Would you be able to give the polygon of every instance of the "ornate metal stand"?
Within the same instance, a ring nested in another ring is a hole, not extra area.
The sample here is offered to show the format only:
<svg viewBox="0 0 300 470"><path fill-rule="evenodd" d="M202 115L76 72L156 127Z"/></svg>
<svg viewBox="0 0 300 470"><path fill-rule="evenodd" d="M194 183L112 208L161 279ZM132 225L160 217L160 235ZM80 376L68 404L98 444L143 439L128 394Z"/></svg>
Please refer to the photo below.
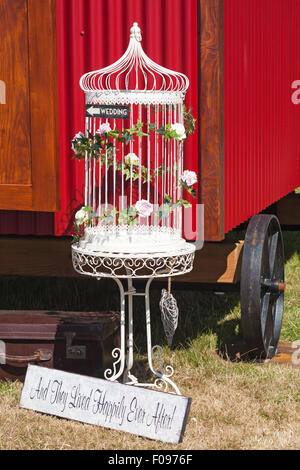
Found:
<svg viewBox="0 0 300 470"><path fill-rule="evenodd" d="M184 168L184 140L188 137L193 120L186 125L185 120L188 115L184 111L184 99L190 81L184 74L162 67L147 56L141 45L141 30L136 22L131 28L128 48L120 59L104 68L84 74L79 81L86 98L85 133L79 132L72 141L72 148L76 157L82 159L85 155L85 195L84 206L76 215L76 228L84 226L84 235L78 244L72 246L73 268L81 274L98 278L107 277L113 278L119 287L121 300L121 347L112 352L115 361L111 370L105 371L105 377L110 380L122 379L124 383L144 386L131 373L133 362L133 297L139 295L145 296L147 345L149 366L156 378L153 386L166 389L170 385L175 393L180 394L178 388L170 378L174 370L169 366L165 366L161 357L162 347L156 346L152 347L149 290L153 278L172 277L192 271L195 246L187 243L183 237L183 210L187 202L183 197L186 189L193 195L196 190L192 187L197 181L196 172ZM145 290L141 295L134 289L133 280L138 278L147 279ZM128 296L128 323L126 326L125 305L125 296ZM128 287L126 293L120 279L127 279ZM158 369L154 367L154 360L159 363ZM126 329L129 341L125 344Z"/></svg>
<svg viewBox="0 0 300 470"><path fill-rule="evenodd" d="M162 349L159 345L152 346L150 304L149 291L151 283L155 278L179 275L192 271L195 249L193 245L186 244L186 249L176 253L157 253L150 256L146 254L120 254L92 252L85 252L76 245L72 245L72 256L74 269L79 273L99 278L104 277L110 277L118 284L120 292L120 333L121 341L120 348L116 348L111 352L114 359L113 368L105 370L105 379L114 381L120 379L126 384L147 387L154 387L165 391L169 390L169 385L174 393L180 394L178 387L171 379L174 373L173 369L170 365L165 366L162 357ZM139 383L137 378L131 372L134 363L133 352L133 296L145 296L146 332L148 363L151 371L156 377L153 383ZM144 292L137 293L132 280L137 278L146 278L147 280ZM120 278L127 278L128 288L126 292ZM126 329L126 296L128 297L128 316ZM159 367L155 369L154 362L158 363ZM127 346L126 343L126 331L127 329Z"/></svg>

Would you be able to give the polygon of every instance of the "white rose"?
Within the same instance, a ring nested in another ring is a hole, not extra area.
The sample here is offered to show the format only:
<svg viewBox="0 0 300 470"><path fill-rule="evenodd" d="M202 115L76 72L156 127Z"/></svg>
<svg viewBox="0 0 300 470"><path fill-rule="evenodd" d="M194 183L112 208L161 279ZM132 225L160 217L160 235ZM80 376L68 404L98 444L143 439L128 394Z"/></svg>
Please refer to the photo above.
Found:
<svg viewBox="0 0 300 470"><path fill-rule="evenodd" d="M82 208L80 210L76 212L75 217L76 224L77 223L83 223L87 221L89 217L89 215L87 211Z"/></svg>
<svg viewBox="0 0 300 470"><path fill-rule="evenodd" d="M175 130L177 135L177 140L182 140L186 138L186 133L184 125L180 123L175 123L171 125L171 130Z"/></svg>
<svg viewBox="0 0 300 470"><path fill-rule="evenodd" d="M138 156L134 153L128 153L125 157L125 163L128 165L133 165L135 166L139 165L140 162Z"/></svg>
<svg viewBox="0 0 300 470"><path fill-rule="evenodd" d="M197 183L197 175L194 171L186 170L185 170L181 176L181 181L184 183L188 186L192 186L193 184Z"/></svg>
<svg viewBox="0 0 300 470"><path fill-rule="evenodd" d="M106 133L111 131L111 128L109 123L105 123L101 124L99 128L96 132L97 134L102 135Z"/></svg>
<svg viewBox="0 0 300 470"><path fill-rule="evenodd" d="M150 216L153 211L153 204L152 204L148 201L143 199L136 202L135 207L137 211L139 216L143 217L147 217Z"/></svg>

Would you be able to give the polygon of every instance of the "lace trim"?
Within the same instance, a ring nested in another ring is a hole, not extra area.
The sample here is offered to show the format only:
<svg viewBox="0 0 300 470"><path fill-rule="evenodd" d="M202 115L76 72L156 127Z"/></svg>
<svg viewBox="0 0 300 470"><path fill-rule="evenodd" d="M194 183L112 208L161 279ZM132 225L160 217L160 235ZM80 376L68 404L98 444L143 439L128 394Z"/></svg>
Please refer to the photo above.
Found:
<svg viewBox="0 0 300 470"><path fill-rule="evenodd" d="M85 227L85 234L95 236L103 234L106 236L124 235L125 236L129 235L133 236L138 235L144 235L153 236L163 234L167 234L173 237L174 235L181 239L180 230L174 228L161 226L157 226L137 225L133 227L129 225L99 225L95 227Z"/></svg>
<svg viewBox="0 0 300 470"><path fill-rule="evenodd" d="M85 93L86 99L86 104L98 104L113 105L117 104L122 105L136 104L153 105L170 105L183 104L185 95L183 92L157 91L119 91L94 91Z"/></svg>

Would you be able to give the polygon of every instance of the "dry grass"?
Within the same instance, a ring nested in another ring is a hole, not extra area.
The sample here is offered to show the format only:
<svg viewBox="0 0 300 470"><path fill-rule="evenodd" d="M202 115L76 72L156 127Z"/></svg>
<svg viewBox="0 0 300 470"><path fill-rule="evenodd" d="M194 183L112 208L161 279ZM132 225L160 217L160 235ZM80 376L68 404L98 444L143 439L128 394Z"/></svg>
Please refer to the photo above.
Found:
<svg viewBox="0 0 300 470"><path fill-rule="evenodd" d="M209 373L201 367L193 368L179 367L176 372L183 393L192 397L192 405L183 442L177 445L166 444L111 430L61 419L17 408L22 385L14 382L1 391L0 418L0 435L1 449L61 450L66 449L91 450L96 449L148 450L215 449L300 449L300 422L299 418L300 404L299 370L277 365L258 365L224 363L221 358L212 357Z"/></svg>
<svg viewBox="0 0 300 470"><path fill-rule="evenodd" d="M179 326L175 336L173 350L164 345L165 360L175 367L175 380L184 395L192 397L192 404L183 443L174 445L142 438L125 433L44 415L18 407L22 383L0 383L0 449L36 449L128 450L257 449L300 449L300 369L271 363L262 364L249 361L232 362L221 357L217 352L223 346L239 338L239 297L237 293L228 293L224 299L211 293L188 292L177 295L181 313ZM286 279L288 285L282 334L282 339L289 341L300 339L300 259L300 233L286 233ZM144 339L138 317L136 323L136 338L139 359L145 362ZM158 320L153 330L154 341L159 344L165 343ZM154 294L153 303L157 302L158 294Z"/></svg>

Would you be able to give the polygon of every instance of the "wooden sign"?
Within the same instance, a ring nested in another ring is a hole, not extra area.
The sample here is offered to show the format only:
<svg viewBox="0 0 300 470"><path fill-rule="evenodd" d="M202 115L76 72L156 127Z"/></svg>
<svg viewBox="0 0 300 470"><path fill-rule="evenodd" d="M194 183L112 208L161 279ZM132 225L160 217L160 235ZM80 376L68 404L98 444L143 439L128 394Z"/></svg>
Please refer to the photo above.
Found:
<svg viewBox="0 0 300 470"><path fill-rule="evenodd" d="M106 118L111 119L128 119L129 117L130 110L129 106L125 105L100 105L90 104L86 106L86 117Z"/></svg>
<svg viewBox="0 0 300 470"><path fill-rule="evenodd" d="M63 371L33 365L29 365L27 371L20 401L20 407L81 422L127 432L149 438L171 443L177 443L182 441L191 402L191 398L175 394L152 390L131 385L126 385L101 379L79 375Z"/></svg>

